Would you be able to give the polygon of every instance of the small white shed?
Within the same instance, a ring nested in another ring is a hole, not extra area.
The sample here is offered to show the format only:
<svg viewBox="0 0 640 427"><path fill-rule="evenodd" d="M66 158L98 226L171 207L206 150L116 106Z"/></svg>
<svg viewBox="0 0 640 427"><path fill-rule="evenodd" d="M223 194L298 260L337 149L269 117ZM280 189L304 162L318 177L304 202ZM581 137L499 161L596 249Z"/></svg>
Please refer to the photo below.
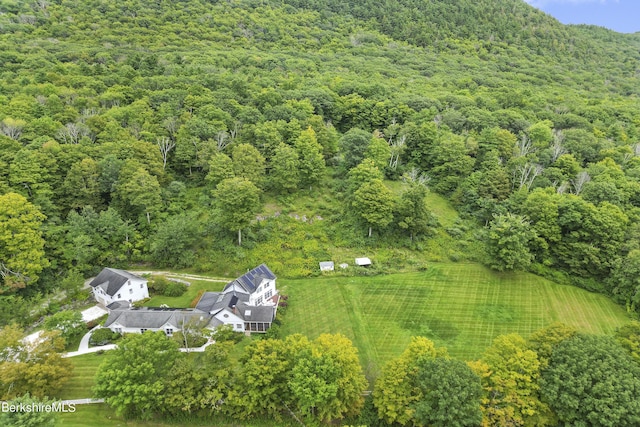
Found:
<svg viewBox="0 0 640 427"><path fill-rule="evenodd" d="M319 262L320 271L334 271L334 262L332 261L328 261L324 262Z"/></svg>
<svg viewBox="0 0 640 427"><path fill-rule="evenodd" d="M355 260L355 264L358 266L370 266L371 264L371 260L367 257L363 257L361 258L356 258Z"/></svg>

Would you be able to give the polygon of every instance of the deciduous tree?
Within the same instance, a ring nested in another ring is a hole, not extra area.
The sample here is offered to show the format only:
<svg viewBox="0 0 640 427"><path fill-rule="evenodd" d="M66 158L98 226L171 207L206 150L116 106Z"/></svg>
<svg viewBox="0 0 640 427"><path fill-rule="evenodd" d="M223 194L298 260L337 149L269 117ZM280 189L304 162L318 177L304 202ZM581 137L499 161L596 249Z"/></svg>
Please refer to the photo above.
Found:
<svg viewBox="0 0 640 427"><path fill-rule="evenodd" d="M640 422L640 401L638 397L640 390L640 368L615 340L609 337L584 335L579 334L562 342L554 349L548 367L542 372L541 387L543 400L554 410L561 422L568 425L613 426L637 426Z"/></svg>
<svg viewBox="0 0 640 427"><path fill-rule="evenodd" d="M45 217L39 210L24 197L15 193L8 193L0 196L0 276L2 283L0 291L5 292L12 291L36 283L40 272L49 265L44 250L44 240L40 228Z"/></svg>
<svg viewBox="0 0 640 427"><path fill-rule="evenodd" d="M482 415L480 408L480 402L481 390L480 379L464 362L454 359L437 358L429 360L422 360L419 364L416 382L422 393L421 398L415 402L415 419L418 424L439 427L453 427L476 426L482 421Z"/></svg>
<svg viewBox="0 0 640 427"><path fill-rule="evenodd" d="M170 371L168 367L172 366L184 356L178 351L178 345L175 341L168 339L163 332L147 332L140 334L128 334L119 343L118 348L111 352L108 359L100 366L96 375L96 385L93 389L96 397L104 398L106 403L114 409L118 415L148 419L156 413L161 412L167 385L166 381Z"/></svg>
<svg viewBox="0 0 640 427"><path fill-rule="evenodd" d="M371 237L373 227L379 229L383 229L392 221L393 217L394 199L392 193L381 180L375 179L362 185L354 194L354 198L352 206L359 217L363 219L368 226L368 236Z"/></svg>
<svg viewBox="0 0 640 427"><path fill-rule="evenodd" d="M216 187L214 194L215 198L215 205L218 211L218 217L222 225L229 230L238 232L238 245L242 245L242 229L248 226L255 215L261 209L260 198L260 190L250 181L244 178L238 177L224 180Z"/></svg>

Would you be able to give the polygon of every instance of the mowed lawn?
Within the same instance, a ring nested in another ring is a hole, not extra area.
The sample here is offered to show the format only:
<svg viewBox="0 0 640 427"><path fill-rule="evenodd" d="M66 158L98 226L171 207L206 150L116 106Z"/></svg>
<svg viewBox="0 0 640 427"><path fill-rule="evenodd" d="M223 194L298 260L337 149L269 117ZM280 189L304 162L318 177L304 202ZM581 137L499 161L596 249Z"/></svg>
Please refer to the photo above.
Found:
<svg viewBox="0 0 640 427"><path fill-rule="evenodd" d="M95 353L72 357L68 359L73 365L73 374L69 381L65 383L57 398L64 399L72 399L89 398L93 396L91 389L95 383L95 377L98 367L107 356L108 351L102 354Z"/></svg>
<svg viewBox="0 0 640 427"><path fill-rule="evenodd" d="M195 280L185 279L191 283L184 294L178 297L169 297L161 295L153 295L150 300L145 303L144 306L151 307L157 307L163 304L165 304L171 307L187 308L198 295L200 290L220 292L227 283L234 279L212 279L211 281L207 280ZM166 277L174 277L169 275Z"/></svg>
<svg viewBox="0 0 640 427"><path fill-rule="evenodd" d="M322 333L342 333L352 339L358 348L366 370L375 374L386 361L400 354L414 335L429 336L438 346L446 346L452 356L465 360L471 360L479 357L496 336L515 332L526 338L533 332L556 321L563 322L585 332L597 334L609 334L630 320L624 310L604 296L570 286L559 285L529 273L496 273L478 264L434 263L426 272L367 277L341 277L335 276L296 280L279 280L278 284L282 292L289 295L289 309L283 329L284 334L301 333L313 338Z"/></svg>

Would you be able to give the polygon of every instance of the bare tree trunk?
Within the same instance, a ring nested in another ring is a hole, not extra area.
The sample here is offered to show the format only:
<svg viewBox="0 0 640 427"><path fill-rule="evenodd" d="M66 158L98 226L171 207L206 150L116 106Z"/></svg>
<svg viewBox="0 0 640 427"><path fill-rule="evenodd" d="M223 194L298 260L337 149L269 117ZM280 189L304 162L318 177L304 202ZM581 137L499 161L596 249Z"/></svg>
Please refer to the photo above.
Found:
<svg viewBox="0 0 640 427"><path fill-rule="evenodd" d="M238 245L241 246L242 240L241 229L239 229L238 232Z"/></svg>
<svg viewBox="0 0 640 427"><path fill-rule="evenodd" d="M150 225L150 214L147 210L146 214L148 225Z"/></svg>
<svg viewBox="0 0 640 427"><path fill-rule="evenodd" d="M368 235L369 239L372 235L372 228L370 225Z"/></svg>
<svg viewBox="0 0 640 427"><path fill-rule="evenodd" d="M166 167L169 152L176 146L175 142L165 137L161 137L156 142L160 150L162 156L163 162L163 169L167 168Z"/></svg>

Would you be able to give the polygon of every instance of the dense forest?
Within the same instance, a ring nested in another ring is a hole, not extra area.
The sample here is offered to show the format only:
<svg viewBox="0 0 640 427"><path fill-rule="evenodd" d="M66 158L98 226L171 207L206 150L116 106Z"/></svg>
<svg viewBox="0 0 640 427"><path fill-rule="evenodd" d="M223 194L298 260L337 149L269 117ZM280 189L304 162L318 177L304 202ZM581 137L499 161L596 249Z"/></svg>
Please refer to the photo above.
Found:
<svg viewBox="0 0 640 427"><path fill-rule="evenodd" d="M606 294L633 311L640 300L640 252L638 220L640 213L640 110L639 106L640 37L587 26L565 26L519 0L359 2L309 1L124 1L1 1L0 6L0 201L1 323L17 318L26 323L41 314L26 307L62 288L73 295L82 279L106 265L118 267L146 261L161 267L189 268L229 275L265 261L282 277L307 276L336 248L389 248L410 251L418 259L478 260L498 270L524 269ZM449 198L463 218L445 228L424 203L427 190ZM379 264L381 272L413 267L399 256ZM294 216L300 199L312 218Z"/></svg>

